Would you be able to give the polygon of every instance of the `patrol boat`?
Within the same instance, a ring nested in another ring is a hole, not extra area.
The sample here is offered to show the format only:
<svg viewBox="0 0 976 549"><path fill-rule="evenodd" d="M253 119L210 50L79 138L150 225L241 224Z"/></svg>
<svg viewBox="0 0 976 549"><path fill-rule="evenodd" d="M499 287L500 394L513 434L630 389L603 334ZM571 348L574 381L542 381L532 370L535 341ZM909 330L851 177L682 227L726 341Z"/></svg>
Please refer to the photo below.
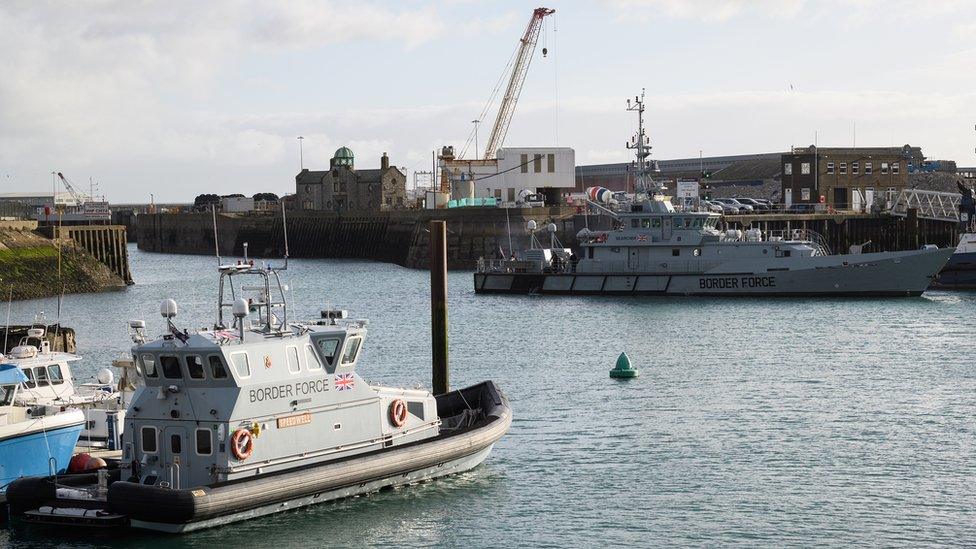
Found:
<svg viewBox="0 0 976 549"><path fill-rule="evenodd" d="M138 528L175 533L197 530L393 486L404 485L468 470L485 460L496 441L506 433L513 419L507 400L491 380L436 396L425 390L367 385L357 370L367 332L367 321L348 319L343 312L326 311L316 321L294 322L288 316L279 271L245 262L219 266L218 314L213 327L190 332L176 327L177 303L166 299L160 308L169 330L160 337L132 347L132 356L146 385L136 392L127 413L120 468L66 477L36 477L13 482L7 493L11 515L29 522Z"/></svg>
<svg viewBox="0 0 976 549"><path fill-rule="evenodd" d="M961 234L959 243L954 253L933 283L933 287L948 289L976 289L976 232L965 232Z"/></svg>
<svg viewBox="0 0 976 549"><path fill-rule="evenodd" d="M809 230L771 231L719 230L720 214L704 211L676 211L664 186L650 178L650 144L643 127L643 94L630 109L639 112L638 133L626 147L636 149L636 191L634 201L619 211L590 202L610 218L612 228L603 231L579 230L579 255L566 262L563 248L544 253L532 248L518 260L480 260L473 278L476 293L756 296L917 296L923 293L952 255L953 249L925 246L921 250L832 255L821 235Z"/></svg>

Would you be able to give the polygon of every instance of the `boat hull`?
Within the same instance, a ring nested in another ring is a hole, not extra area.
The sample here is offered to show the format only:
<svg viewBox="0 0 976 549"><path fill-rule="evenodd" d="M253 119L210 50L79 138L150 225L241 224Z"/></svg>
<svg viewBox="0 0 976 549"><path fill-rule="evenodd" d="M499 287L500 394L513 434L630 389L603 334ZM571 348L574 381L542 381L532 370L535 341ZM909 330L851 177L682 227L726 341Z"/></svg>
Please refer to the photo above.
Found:
<svg viewBox="0 0 976 549"><path fill-rule="evenodd" d="M976 252L957 253L957 251L950 259L937 278L933 282L932 286L937 288L954 289L976 289Z"/></svg>
<svg viewBox="0 0 976 549"><path fill-rule="evenodd" d="M676 295L699 296L784 296L799 297L832 296L854 297L917 296L923 293L952 254L952 249L930 249L913 251L805 258L803 262L792 263L790 267L772 267L761 270L750 269L745 262L728 262L720 268L703 271L628 273L474 273L474 284L476 293L592 295Z"/></svg>
<svg viewBox="0 0 976 549"><path fill-rule="evenodd" d="M67 467L84 425L84 414L79 411L73 411L3 426L0 430L0 493L4 492L7 485L19 478L50 474L52 466L48 459L55 459L54 470L61 474Z"/></svg>
<svg viewBox="0 0 976 549"><path fill-rule="evenodd" d="M443 419L441 434L433 438L347 458L220 484L180 490L121 481L110 483L106 502L88 502L57 497L51 478L24 479L13 484L8 495L11 514L28 522L98 526L124 526L173 533L179 533L208 528L345 497L377 491L381 488L409 484L466 471L482 463L497 440L506 433L513 418L507 400L492 382L485 382L468 388L438 396L438 413ZM465 415L462 405L466 402L481 413L474 423L457 428L451 427L453 419Z"/></svg>

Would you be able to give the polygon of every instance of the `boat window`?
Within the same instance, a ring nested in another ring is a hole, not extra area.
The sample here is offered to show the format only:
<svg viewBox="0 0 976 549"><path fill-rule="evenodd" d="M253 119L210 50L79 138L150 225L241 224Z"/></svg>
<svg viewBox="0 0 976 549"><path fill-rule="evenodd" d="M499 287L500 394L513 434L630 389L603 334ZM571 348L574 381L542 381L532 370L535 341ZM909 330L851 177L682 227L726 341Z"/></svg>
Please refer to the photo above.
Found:
<svg viewBox="0 0 976 549"><path fill-rule="evenodd" d="M56 385L63 384L64 380L61 368L59 364L53 364L48 367L49 378L51 385Z"/></svg>
<svg viewBox="0 0 976 549"><path fill-rule="evenodd" d="M178 434L171 434L171 452L174 454L182 454L182 437Z"/></svg>
<svg viewBox="0 0 976 549"><path fill-rule="evenodd" d="M638 218L632 218L631 221L631 227L634 228L638 228L640 222Z"/></svg>
<svg viewBox="0 0 976 549"><path fill-rule="evenodd" d="M250 373L248 356L246 352L239 352L231 355L231 360L236 370L239 377L249 377Z"/></svg>
<svg viewBox="0 0 976 549"><path fill-rule="evenodd" d="M651 220L648 218L642 218L641 221L641 227L644 228L649 228L650 226Z"/></svg>
<svg viewBox="0 0 976 549"><path fill-rule="evenodd" d="M48 380L48 376L47 371L45 367L35 367L34 370L36 381L38 387L45 387L49 385Z"/></svg>
<svg viewBox="0 0 976 549"><path fill-rule="evenodd" d="M288 346L287 348L286 357L288 365L289 372L294 373L300 373L300 364L299 359L298 350L296 346Z"/></svg>
<svg viewBox="0 0 976 549"><path fill-rule="evenodd" d="M661 226L661 218L657 217L656 217L652 219L652 228L660 228Z"/></svg>
<svg viewBox="0 0 976 549"><path fill-rule="evenodd" d="M205 379L204 370L203 358L198 355L186 355L186 363L189 377L195 379Z"/></svg>
<svg viewBox="0 0 976 549"><path fill-rule="evenodd" d="M36 388L36 382L35 382L32 369L26 368L21 371L26 375L27 379L24 383L25 388Z"/></svg>
<svg viewBox="0 0 976 549"><path fill-rule="evenodd" d="M211 367L211 374L213 379L223 379L228 377L228 373L220 356L216 355L210 355L208 359Z"/></svg>
<svg viewBox="0 0 976 549"><path fill-rule="evenodd" d="M679 217L678 218L674 218L673 223L674 228L677 229L682 227L683 223L683 219Z"/></svg>
<svg viewBox="0 0 976 549"><path fill-rule="evenodd" d="M691 228L692 226L693 219L691 218L685 218L684 221L684 227L687 228Z"/></svg>
<svg viewBox="0 0 976 549"><path fill-rule="evenodd" d="M680 256L680 250L679 248L676 248L672 249L672 256Z"/></svg>
<svg viewBox="0 0 976 549"><path fill-rule="evenodd" d="M695 218L694 221L694 227L697 228L702 228L703 226L703 221L705 221L701 218Z"/></svg>
<svg viewBox="0 0 976 549"><path fill-rule="evenodd" d="M210 429L196 429L196 453L199 455L212 455L212 434Z"/></svg>
<svg viewBox="0 0 976 549"><path fill-rule="evenodd" d="M318 347L329 366L334 364L336 352L340 340L337 338L325 338L315 341Z"/></svg>
<svg viewBox="0 0 976 549"><path fill-rule="evenodd" d="M0 387L0 406L10 406L12 402L15 392L15 385L4 385Z"/></svg>
<svg viewBox="0 0 976 549"><path fill-rule="evenodd" d="M314 349L312 345L306 345L306 367L310 370L318 370L322 367L320 362L318 358L315 353Z"/></svg>
<svg viewBox="0 0 976 549"><path fill-rule="evenodd" d="M153 378L157 377L157 374L155 366L155 360L153 355L148 354L144 354L142 357L142 361L144 374L148 377Z"/></svg>
<svg viewBox="0 0 976 549"><path fill-rule="evenodd" d="M160 365L164 377L168 379L182 379L182 373L178 357L171 355L162 355L159 357Z"/></svg>
<svg viewBox="0 0 976 549"><path fill-rule="evenodd" d="M156 427L143 427L141 430L141 435L142 451L145 453L157 453Z"/></svg>
<svg viewBox="0 0 976 549"><path fill-rule="evenodd" d="M350 337L346 344L341 363L344 365L354 363L356 359L361 342L362 337Z"/></svg>

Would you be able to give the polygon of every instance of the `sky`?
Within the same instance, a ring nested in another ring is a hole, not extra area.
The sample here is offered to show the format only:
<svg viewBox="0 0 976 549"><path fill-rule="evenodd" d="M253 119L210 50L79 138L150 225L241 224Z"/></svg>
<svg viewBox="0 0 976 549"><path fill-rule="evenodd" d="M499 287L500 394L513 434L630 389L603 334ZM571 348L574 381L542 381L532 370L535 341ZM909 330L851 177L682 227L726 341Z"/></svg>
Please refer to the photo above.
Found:
<svg viewBox="0 0 976 549"><path fill-rule="evenodd" d="M377 168L383 151L409 174L431 168L431 152L448 143L462 150L480 116L479 145L485 146L495 112L481 113L519 41L536 2L453 0L439 2L178 0L163 2L6 0L0 4L0 192L50 190L53 171L59 171L87 192L90 180L113 203L174 202L190 202L198 193L292 193L299 167L324 170L337 147L350 146L360 168ZM625 102L646 89L648 130L657 159L784 151L791 146L918 145L929 158L956 160L962 166L976 166L976 0L645 0L545 1L556 13L547 19L504 145L573 147L578 165L629 160L624 144L637 125Z"/></svg>

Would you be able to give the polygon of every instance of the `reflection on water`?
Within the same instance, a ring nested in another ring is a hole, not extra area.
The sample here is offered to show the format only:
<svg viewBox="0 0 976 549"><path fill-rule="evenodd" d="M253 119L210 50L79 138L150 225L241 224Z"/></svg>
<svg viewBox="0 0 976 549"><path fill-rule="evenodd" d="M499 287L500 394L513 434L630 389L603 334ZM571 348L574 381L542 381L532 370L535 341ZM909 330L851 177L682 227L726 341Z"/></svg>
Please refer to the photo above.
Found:
<svg viewBox="0 0 976 549"><path fill-rule="evenodd" d="M257 547L399 545L474 546L709 544L923 544L976 542L971 526L976 382L972 358L975 293L933 292L917 299L841 300L475 296L469 273L450 273L451 381L456 387L494 378L512 400L516 422L482 467L464 475L314 507L176 538L145 535L72 534L40 528L20 528L0 535L0 541L19 546L212 546L239 539ZM369 337L359 372L373 382L406 386L429 385L429 274L380 263L327 260L295 260L288 268L292 314L309 319L325 306L348 308L352 316L370 318ZM216 286L213 258L148 254L130 248L136 286L119 293L66 297L63 322L76 329L86 377L129 348L126 320L145 318L152 334L164 332L158 302L170 296L179 302L179 326L196 327L213 323ZM607 374L621 351L626 351L642 376L630 381L611 380ZM54 299L14 303L12 319L24 323L38 310L57 311Z"/></svg>

